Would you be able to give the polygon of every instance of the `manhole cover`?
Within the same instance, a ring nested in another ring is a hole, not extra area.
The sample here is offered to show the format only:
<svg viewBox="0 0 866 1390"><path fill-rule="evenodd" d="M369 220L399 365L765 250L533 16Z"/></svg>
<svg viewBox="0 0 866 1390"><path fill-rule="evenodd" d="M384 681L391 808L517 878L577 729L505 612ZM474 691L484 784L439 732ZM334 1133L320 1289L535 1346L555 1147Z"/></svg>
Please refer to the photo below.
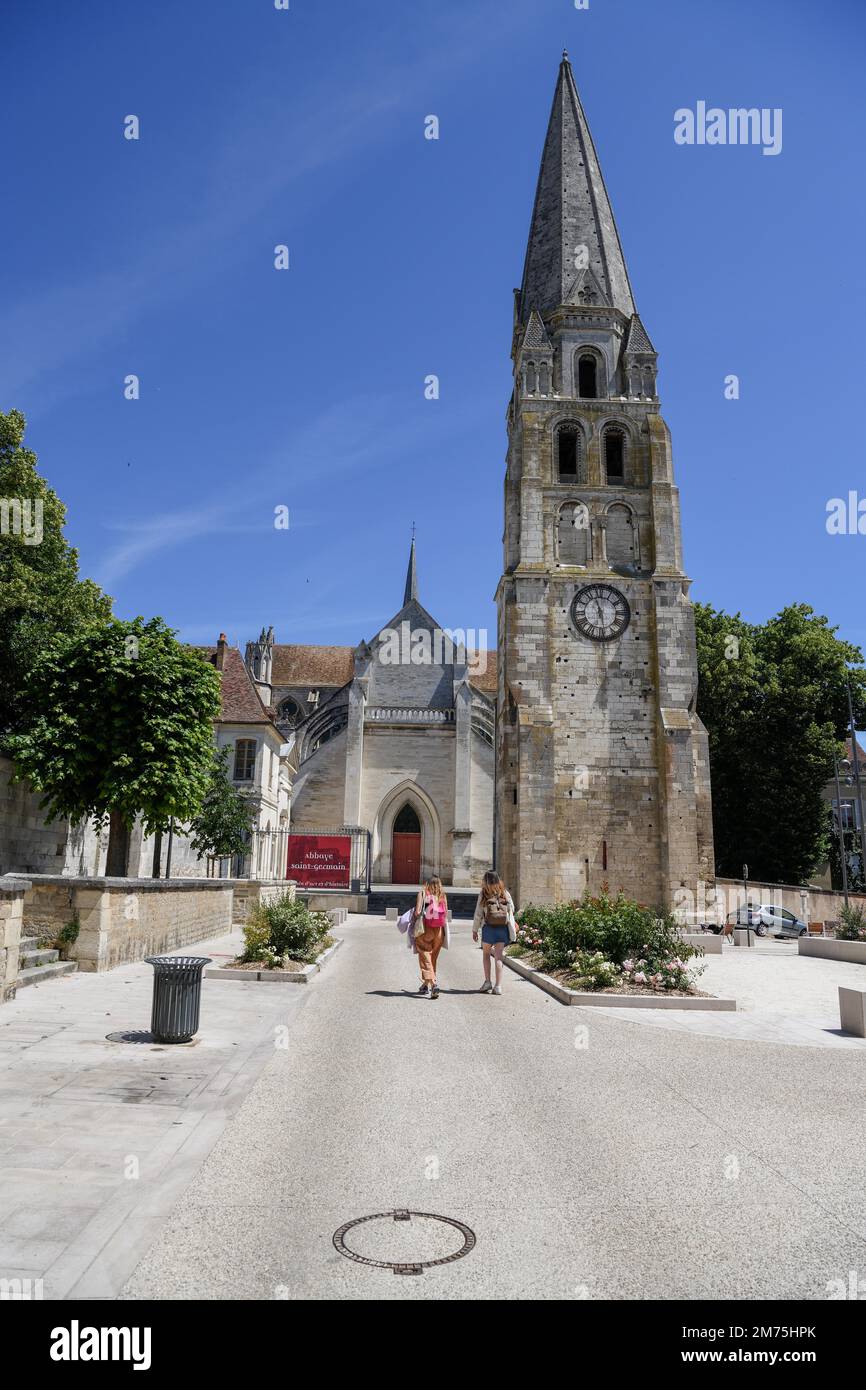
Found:
<svg viewBox="0 0 866 1390"><path fill-rule="evenodd" d="M455 1219L435 1214L398 1209L393 1211L358 1218L343 1225L332 1237L337 1250L348 1258L365 1265L393 1270L395 1274L410 1275L421 1274L424 1269L453 1262L467 1255L475 1246L476 1238L471 1229Z"/></svg>

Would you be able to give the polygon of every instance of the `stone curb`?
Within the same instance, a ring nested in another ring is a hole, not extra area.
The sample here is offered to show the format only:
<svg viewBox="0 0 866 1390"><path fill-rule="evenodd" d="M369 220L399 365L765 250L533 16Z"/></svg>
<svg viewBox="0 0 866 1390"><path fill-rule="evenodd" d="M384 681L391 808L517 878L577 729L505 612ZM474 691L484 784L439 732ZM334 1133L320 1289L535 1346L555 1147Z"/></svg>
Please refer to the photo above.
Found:
<svg viewBox="0 0 866 1390"><path fill-rule="evenodd" d="M619 995L575 991L567 988L548 976L526 965L519 958L506 956L502 957L508 967L564 1004L571 1005L605 1007L678 1009L724 1011L735 1011L737 1007L736 1000L712 997Z"/></svg>
<svg viewBox="0 0 866 1390"><path fill-rule="evenodd" d="M247 971L230 967L205 969L203 978L269 983L306 983L321 970L331 957L343 943L343 938L337 938L332 945L318 957L316 961L306 966L300 971L269 970Z"/></svg>

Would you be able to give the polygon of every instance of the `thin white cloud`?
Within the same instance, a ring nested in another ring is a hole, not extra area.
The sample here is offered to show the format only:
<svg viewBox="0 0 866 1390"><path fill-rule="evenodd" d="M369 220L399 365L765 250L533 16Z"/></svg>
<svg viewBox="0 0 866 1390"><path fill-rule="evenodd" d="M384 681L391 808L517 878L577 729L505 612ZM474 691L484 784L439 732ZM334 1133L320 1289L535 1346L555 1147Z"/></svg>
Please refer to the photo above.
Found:
<svg viewBox="0 0 866 1390"><path fill-rule="evenodd" d="M458 66L476 60L482 45L507 41L506 31L528 21L528 16L503 17L496 3L454 21L452 17L438 47L430 47L413 63L402 58L399 43L389 59L378 46L367 59L368 71L351 85L329 72L316 98L307 100L302 113L286 102L285 92L263 95L255 83L235 94L224 132L199 190L200 213L194 220L167 225L161 238L134 259L118 248L118 267L67 286L59 282L6 310L0 335L0 379L10 403L29 385L49 379L39 392L42 409L81 388L81 361L100 348L128 323L211 278L245 246L238 233L292 183L375 144L395 127L387 118L417 105L418 93L452 76Z"/></svg>

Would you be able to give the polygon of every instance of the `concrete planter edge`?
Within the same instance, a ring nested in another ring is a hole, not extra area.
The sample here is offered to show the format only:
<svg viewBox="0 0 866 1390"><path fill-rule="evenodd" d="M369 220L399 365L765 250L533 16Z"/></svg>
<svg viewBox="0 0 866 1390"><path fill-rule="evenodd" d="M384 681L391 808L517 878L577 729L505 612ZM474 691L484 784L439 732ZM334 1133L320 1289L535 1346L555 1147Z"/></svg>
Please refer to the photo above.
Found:
<svg viewBox="0 0 866 1390"><path fill-rule="evenodd" d="M736 1000L714 997L620 995L591 992L580 992L569 989L550 977L522 962L520 958L505 956L504 960L508 967L564 1004L571 1005L603 1007L681 1009L719 1011L736 1011Z"/></svg>
<svg viewBox="0 0 866 1390"><path fill-rule="evenodd" d="M204 977L225 980L234 980L261 983L308 983L324 966L343 943L343 938L337 938L332 945L318 957L316 961L305 966L302 971L292 971L274 970L246 971L230 967L214 967L204 970Z"/></svg>

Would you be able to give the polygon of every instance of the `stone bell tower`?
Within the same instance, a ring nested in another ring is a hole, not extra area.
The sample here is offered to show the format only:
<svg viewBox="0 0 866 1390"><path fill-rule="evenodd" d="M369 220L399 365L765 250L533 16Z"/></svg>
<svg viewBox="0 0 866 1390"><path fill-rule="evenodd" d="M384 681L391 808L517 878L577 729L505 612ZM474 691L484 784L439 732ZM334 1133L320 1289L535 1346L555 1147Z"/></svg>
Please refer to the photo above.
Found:
<svg viewBox="0 0 866 1390"><path fill-rule="evenodd" d="M678 493L673 481L670 434L660 414L656 386L657 353L637 313L617 228L567 53L561 65L543 154L521 289L516 291L513 342L514 388L508 412L509 443L505 484L504 572L498 587L497 864L519 903L566 900L607 883L650 905L671 905L677 892L714 879L707 735L696 713L697 667L693 611L683 567Z"/></svg>

